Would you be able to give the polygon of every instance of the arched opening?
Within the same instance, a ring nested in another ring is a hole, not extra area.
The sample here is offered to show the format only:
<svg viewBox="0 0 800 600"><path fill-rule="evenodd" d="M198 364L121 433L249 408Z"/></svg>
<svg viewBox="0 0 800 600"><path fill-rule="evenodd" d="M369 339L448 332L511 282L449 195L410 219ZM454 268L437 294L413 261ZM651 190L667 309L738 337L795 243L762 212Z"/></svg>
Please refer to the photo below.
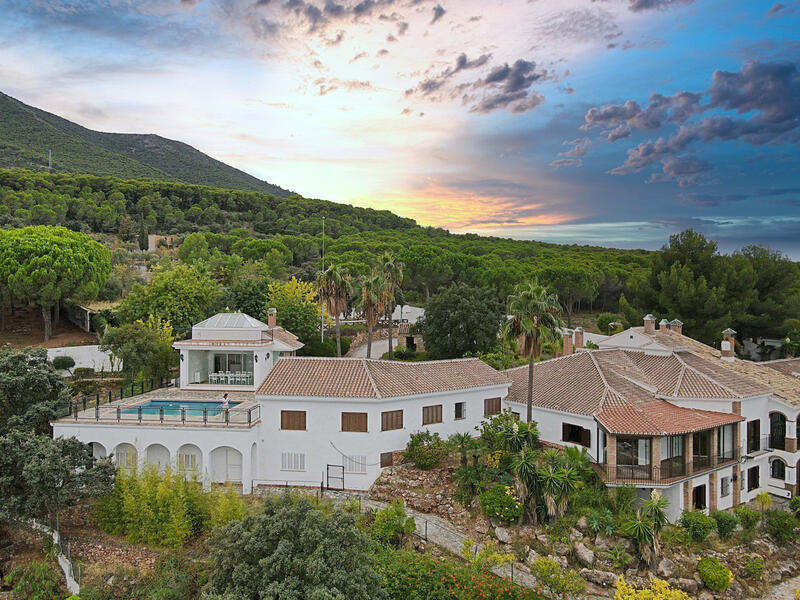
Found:
<svg viewBox="0 0 800 600"><path fill-rule="evenodd" d="M786 476L786 464L782 459L776 458L771 461L770 466L770 477L774 479L785 480Z"/></svg>
<svg viewBox="0 0 800 600"><path fill-rule="evenodd" d="M202 474L203 465L202 462L202 454L199 448L192 444L184 444L178 449L177 460L177 466L179 471L186 476L198 476Z"/></svg>
<svg viewBox="0 0 800 600"><path fill-rule="evenodd" d="M138 454L136 448L132 445L128 443L120 443L115 450L115 463L118 469L124 470L129 473L136 472L138 460Z"/></svg>
<svg viewBox="0 0 800 600"><path fill-rule="evenodd" d="M160 472L164 470L170 465L170 454L168 449L164 446L160 444L152 444L146 448L146 462L157 467Z"/></svg>
<svg viewBox="0 0 800 600"><path fill-rule="evenodd" d="M210 469L211 481L215 483L237 482L241 482L242 478L242 454L238 450L228 447L219 447L210 452Z"/></svg>
<svg viewBox="0 0 800 600"><path fill-rule="evenodd" d="M774 449L785 450L786 442L786 416L779 412L773 412L769 414L770 424L770 448Z"/></svg>
<svg viewBox="0 0 800 600"><path fill-rule="evenodd" d="M107 456L107 452L105 448L101 443L97 442L91 442L92 454L93 458L97 459L106 458Z"/></svg>

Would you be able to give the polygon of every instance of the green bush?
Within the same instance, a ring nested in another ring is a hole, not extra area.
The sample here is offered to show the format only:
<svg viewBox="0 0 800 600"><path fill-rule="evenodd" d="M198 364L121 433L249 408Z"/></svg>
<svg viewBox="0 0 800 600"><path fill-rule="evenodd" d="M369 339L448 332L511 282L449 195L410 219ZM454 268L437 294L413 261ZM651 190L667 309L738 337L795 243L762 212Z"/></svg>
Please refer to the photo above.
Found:
<svg viewBox="0 0 800 600"><path fill-rule="evenodd" d="M681 527L673 525L666 525L661 532L661 540L664 545L669 547L678 548L688 543L688 536L685 530Z"/></svg>
<svg viewBox="0 0 800 600"><path fill-rule="evenodd" d="M744 568L748 578L753 579L761 579L763 575L765 569L765 565L763 560L760 556L755 556L746 563Z"/></svg>
<svg viewBox="0 0 800 600"><path fill-rule="evenodd" d="M737 528L738 520L735 514L730 512L717 510L712 513L711 516L716 522L717 531L721 539L729 539Z"/></svg>
<svg viewBox="0 0 800 600"><path fill-rule="evenodd" d="M478 496L481 509L488 517L497 519L506 523L516 521L523 514L524 506L515 495L513 487L504 485L497 485L490 489L485 491Z"/></svg>
<svg viewBox="0 0 800 600"><path fill-rule="evenodd" d="M489 573L476 571L466 564L405 550L397 551L384 547L376 556L375 569L382 578L384 589L392 600L474 600L481 599L504 600L543 600L547 597L537 590L523 587Z"/></svg>
<svg viewBox="0 0 800 600"><path fill-rule="evenodd" d="M412 534L416 529L416 524L413 518L407 516L401 499L396 499L386 508L377 511L372 527L372 533L375 538L385 543L390 543L394 545L400 545L406 537Z"/></svg>
<svg viewBox="0 0 800 600"><path fill-rule="evenodd" d="M733 578L732 572L714 557L703 557L698 562L697 568L701 579L705 586L711 590L720 593L728 589Z"/></svg>
<svg viewBox="0 0 800 600"><path fill-rule="evenodd" d="M59 597L58 592L60 585L60 573L55 565L48 560L38 559L18 566L5 577L6 584L12 587L15 597L31 600L50 600Z"/></svg>
<svg viewBox="0 0 800 600"><path fill-rule="evenodd" d="M93 368L81 367L79 368L75 368L73 372L73 376L75 380L90 378L94 376L95 372Z"/></svg>
<svg viewBox="0 0 800 600"><path fill-rule="evenodd" d="M613 535L616 530L616 522L613 514L610 509L605 508L603 509L594 509L587 515L587 522L590 529L597 533L601 533L607 536Z"/></svg>
<svg viewBox="0 0 800 600"><path fill-rule="evenodd" d="M681 526L685 529L691 541L698 542L704 542L708 536L716 527L716 522L713 518L706 515L700 511L683 511L680 522Z"/></svg>
<svg viewBox="0 0 800 600"><path fill-rule="evenodd" d="M746 531L753 531L758 524L762 517L758 511L746 506L739 506L734 509L734 513L738 519L742 527Z"/></svg>
<svg viewBox="0 0 800 600"><path fill-rule="evenodd" d="M789 505L790 509L795 516L800 520L800 496L794 496L790 501Z"/></svg>
<svg viewBox="0 0 800 600"><path fill-rule="evenodd" d="M781 509L766 510L766 526L768 531L775 539L781 543L785 543L795 538L794 530L797 526L797 522L793 515Z"/></svg>
<svg viewBox="0 0 800 600"><path fill-rule="evenodd" d="M564 570L559 563L552 559L543 557L534 561L531 567L531 572L539 583L550 591L553 597L560 598L581 597L585 591L586 583L574 570Z"/></svg>
<svg viewBox="0 0 800 600"><path fill-rule="evenodd" d="M71 369L76 365L74 360L71 356L65 355L60 355L53 358L52 362L55 369L60 370L67 370Z"/></svg>
<svg viewBox="0 0 800 600"><path fill-rule="evenodd" d="M430 469L436 466L447 456L449 448L446 442L440 438L438 433L431 434L428 430L411 434L410 439L406 447L405 458L410 461L417 467L424 470Z"/></svg>

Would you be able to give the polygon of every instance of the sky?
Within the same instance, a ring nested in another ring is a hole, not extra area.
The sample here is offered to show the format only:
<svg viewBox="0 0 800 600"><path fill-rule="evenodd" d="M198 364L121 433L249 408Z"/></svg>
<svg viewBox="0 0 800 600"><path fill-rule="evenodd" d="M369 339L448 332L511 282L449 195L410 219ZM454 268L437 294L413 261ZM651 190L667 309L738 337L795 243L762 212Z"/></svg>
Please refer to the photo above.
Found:
<svg viewBox="0 0 800 600"><path fill-rule="evenodd" d="M387 210L453 231L557 242L657 249L674 233L691 227L717 240L724 251L763 243L800 261L800 0L353 0L0 0L0 91L96 130L156 134L185 142L218 159L301 195Z"/></svg>

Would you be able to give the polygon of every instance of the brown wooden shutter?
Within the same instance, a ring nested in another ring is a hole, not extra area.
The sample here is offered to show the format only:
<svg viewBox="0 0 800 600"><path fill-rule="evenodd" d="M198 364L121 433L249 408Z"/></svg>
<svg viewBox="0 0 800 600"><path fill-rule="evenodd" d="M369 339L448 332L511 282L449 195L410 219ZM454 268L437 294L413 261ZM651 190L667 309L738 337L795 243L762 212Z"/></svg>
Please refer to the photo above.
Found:
<svg viewBox="0 0 800 600"><path fill-rule="evenodd" d="M569 429L570 425L566 423L562 423L562 441L568 441L569 439Z"/></svg>
<svg viewBox="0 0 800 600"><path fill-rule="evenodd" d="M498 414L501 412L501 400L498 396L498 398L489 398L484 400L484 416L490 416Z"/></svg>
<svg viewBox="0 0 800 600"><path fill-rule="evenodd" d="M393 465L393 452L385 452L380 454L380 464L381 468L391 466Z"/></svg>
<svg viewBox="0 0 800 600"><path fill-rule="evenodd" d="M582 427L581 432L581 444L586 447L591 447L591 431Z"/></svg>
<svg viewBox="0 0 800 600"><path fill-rule="evenodd" d="M367 413L341 412L342 430L344 432L367 432Z"/></svg>
<svg viewBox="0 0 800 600"><path fill-rule="evenodd" d="M442 421L442 405L441 404L428 406L423 407L422 424L425 425L441 423Z"/></svg>
<svg viewBox="0 0 800 600"><path fill-rule="evenodd" d="M281 430L306 430L306 411L293 411L285 410L281 412Z"/></svg>
<svg viewBox="0 0 800 600"><path fill-rule="evenodd" d="M383 431L394 430L403 428L403 410L387 411L381 412L381 430Z"/></svg>

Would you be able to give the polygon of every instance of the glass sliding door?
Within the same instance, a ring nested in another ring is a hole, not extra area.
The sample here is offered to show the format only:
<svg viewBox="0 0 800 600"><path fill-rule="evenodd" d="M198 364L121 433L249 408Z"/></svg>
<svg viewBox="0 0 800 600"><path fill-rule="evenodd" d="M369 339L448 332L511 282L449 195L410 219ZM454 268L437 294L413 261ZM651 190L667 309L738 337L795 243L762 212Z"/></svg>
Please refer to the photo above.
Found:
<svg viewBox="0 0 800 600"><path fill-rule="evenodd" d="M677 435L673 436L665 437L661 439L662 447L661 477L666 479L684 475L685 471L684 441L682 435Z"/></svg>
<svg viewBox="0 0 800 600"><path fill-rule="evenodd" d="M617 439L617 477L624 479L651 479L651 438L625 438L621 437Z"/></svg>

